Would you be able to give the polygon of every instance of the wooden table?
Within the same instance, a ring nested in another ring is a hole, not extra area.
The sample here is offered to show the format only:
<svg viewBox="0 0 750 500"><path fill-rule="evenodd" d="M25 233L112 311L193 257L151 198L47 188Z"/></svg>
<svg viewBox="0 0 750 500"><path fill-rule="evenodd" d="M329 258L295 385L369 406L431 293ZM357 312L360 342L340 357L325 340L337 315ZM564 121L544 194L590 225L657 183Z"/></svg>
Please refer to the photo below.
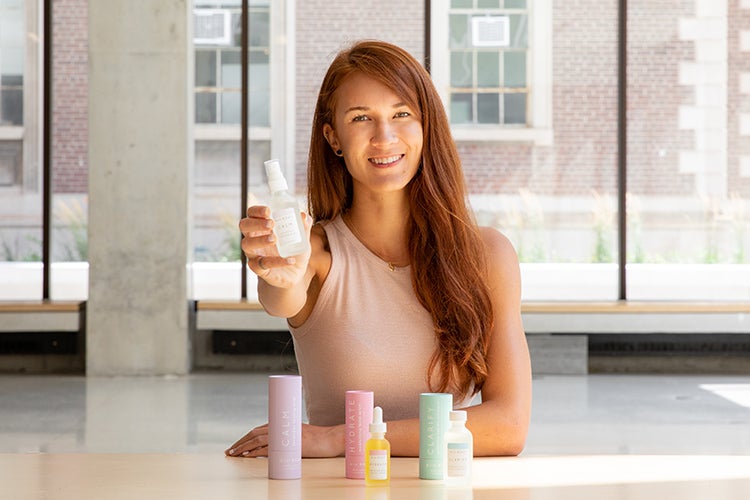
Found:
<svg viewBox="0 0 750 500"><path fill-rule="evenodd" d="M471 488L447 488L438 481L418 480L418 459L395 457L392 461L392 480L389 488L367 488L362 481L344 479L344 459L303 459L303 478L299 480L268 480L266 459L227 458L216 454L0 454L0 499L26 500L30 499L75 500L149 499L336 500L395 500L402 499L417 500L544 499L567 500L688 499L717 500L750 498L750 456L659 456L617 455L595 456L535 456L511 458L483 458L474 460L474 475Z"/></svg>

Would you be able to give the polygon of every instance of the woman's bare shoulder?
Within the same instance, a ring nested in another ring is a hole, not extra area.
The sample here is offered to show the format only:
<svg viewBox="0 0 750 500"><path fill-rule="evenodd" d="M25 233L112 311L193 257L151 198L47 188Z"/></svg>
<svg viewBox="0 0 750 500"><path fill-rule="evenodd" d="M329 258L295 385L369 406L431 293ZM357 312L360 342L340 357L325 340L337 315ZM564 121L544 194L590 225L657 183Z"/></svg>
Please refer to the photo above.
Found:
<svg viewBox="0 0 750 500"><path fill-rule="evenodd" d="M486 226L481 226L479 229L482 239L488 251L489 257L498 256L511 259L517 261L517 254L510 240L505 235L495 228Z"/></svg>
<svg viewBox="0 0 750 500"><path fill-rule="evenodd" d="M518 295L520 288L520 266L517 254L510 240L498 230L490 227L482 227L480 230L485 246L487 254L488 272L488 276L490 287L494 289L503 289L512 292L512 296Z"/></svg>

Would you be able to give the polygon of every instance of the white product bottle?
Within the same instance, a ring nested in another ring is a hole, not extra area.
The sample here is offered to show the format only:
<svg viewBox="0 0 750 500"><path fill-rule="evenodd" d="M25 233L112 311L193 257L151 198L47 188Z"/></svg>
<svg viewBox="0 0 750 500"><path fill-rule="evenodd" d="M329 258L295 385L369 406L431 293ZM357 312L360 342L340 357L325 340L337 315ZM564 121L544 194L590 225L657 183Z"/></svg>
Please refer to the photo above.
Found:
<svg viewBox="0 0 750 500"><path fill-rule="evenodd" d="M274 221L274 231L277 241L277 247L280 257L286 257L301 254L307 251L309 243L301 217L298 202L288 191L288 185L282 173L279 160L274 159L264 162L268 180L268 184L271 194L270 206L271 210L271 216Z"/></svg>
<svg viewBox="0 0 750 500"><path fill-rule="evenodd" d="M470 431L466 428L467 412L462 410L450 411L450 425L444 436L445 448L445 467L444 480L446 485L462 486L466 486L470 484L471 480L471 468L473 457L473 437Z"/></svg>

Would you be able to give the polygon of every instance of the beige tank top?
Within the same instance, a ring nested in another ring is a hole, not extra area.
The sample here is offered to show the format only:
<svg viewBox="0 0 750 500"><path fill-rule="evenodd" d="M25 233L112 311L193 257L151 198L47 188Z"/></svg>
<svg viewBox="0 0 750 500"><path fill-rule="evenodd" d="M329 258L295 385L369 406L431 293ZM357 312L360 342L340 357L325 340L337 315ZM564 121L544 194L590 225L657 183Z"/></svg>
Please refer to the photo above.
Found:
<svg viewBox="0 0 750 500"><path fill-rule="evenodd" d="M374 392L374 405L382 407L385 421L418 417L419 393L428 392L427 368L436 343L431 317L418 301L412 287L410 267L390 269L389 265L367 249L348 228L341 218L337 217L325 226L332 258L330 271L321 289L314 310L300 328L290 328L302 382L309 424L329 426L343 423L345 394L347 390L369 390ZM455 406L465 406L463 401Z"/></svg>

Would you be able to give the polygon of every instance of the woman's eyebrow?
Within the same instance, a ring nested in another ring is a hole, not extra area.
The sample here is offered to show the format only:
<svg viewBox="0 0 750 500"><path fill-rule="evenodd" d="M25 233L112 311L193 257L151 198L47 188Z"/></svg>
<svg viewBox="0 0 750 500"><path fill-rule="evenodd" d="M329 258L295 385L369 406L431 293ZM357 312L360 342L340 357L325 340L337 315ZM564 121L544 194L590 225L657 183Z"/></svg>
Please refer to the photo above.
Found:
<svg viewBox="0 0 750 500"><path fill-rule="evenodd" d="M344 111L346 112L344 113L349 113L355 111L369 111L371 108L367 106L361 105L356 105L358 106L353 106ZM395 109L403 107L408 107L408 105L404 102L399 102L392 105L392 108Z"/></svg>
<svg viewBox="0 0 750 500"><path fill-rule="evenodd" d="M349 113L355 111L368 111L370 108L366 106L352 106L345 111L345 113Z"/></svg>

